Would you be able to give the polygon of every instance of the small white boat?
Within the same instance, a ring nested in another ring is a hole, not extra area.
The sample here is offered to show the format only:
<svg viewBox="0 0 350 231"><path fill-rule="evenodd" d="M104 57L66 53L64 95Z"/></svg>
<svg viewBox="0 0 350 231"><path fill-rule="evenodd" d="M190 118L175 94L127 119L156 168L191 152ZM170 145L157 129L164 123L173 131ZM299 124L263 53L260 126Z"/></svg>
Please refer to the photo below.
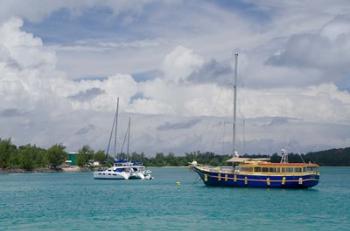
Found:
<svg viewBox="0 0 350 231"><path fill-rule="evenodd" d="M129 179L135 179L150 180L154 178L151 175L151 171L146 169L141 163L134 163L131 169L132 170Z"/></svg>
<svg viewBox="0 0 350 231"><path fill-rule="evenodd" d="M151 175L151 170L146 170L142 163L132 162L124 160L115 160L113 166L107 169L103 169L99 170L93 172L94 179L104 179L117 180L140 179L154 179ZM115 115L109 140L107 148L107 157L109 154L110 148L113 135L114 135L114 152L117 157L117 130L118 120L119 102L119 98L117 98L117 106ZM131 125L131 119L129 118L128 128L124 139L120 153L123 153L123 146L127 140L127 156L129 156L130 131Z"/></svg>
<svg viewBox="0 0 350 231"><path fill-rule="evenodd" d="M139 163L135 164L135 163L122 160L119 160L115 161L114 166L105 170L100 170L96 171L93 173L94 179L101 179L118 180L139 179L146 180L150 180L154 178L151 176L151 172L150 170L146 170L144 166L143 165Z"/></svg>
<svg viewBox="0 0 350 231"><path fill-rule="evenodd" d="M127 162L123 163L118 162L114 163L113 167L103 170L98 170L93 173L94 180L95 179L101 179L120 180L127 180L130 178L132 170L129 163Z"/></svg>

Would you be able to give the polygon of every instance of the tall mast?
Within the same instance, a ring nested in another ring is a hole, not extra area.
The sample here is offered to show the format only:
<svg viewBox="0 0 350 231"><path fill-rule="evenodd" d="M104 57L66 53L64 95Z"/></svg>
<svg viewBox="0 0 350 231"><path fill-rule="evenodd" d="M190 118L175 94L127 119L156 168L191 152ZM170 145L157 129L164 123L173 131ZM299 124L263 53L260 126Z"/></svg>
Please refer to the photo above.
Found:
<svg viewBox="0 0 350 231"><path fill-rule="evenodd" d="M106 156L109 156L110 149L111 147L111 143L113 135L114 129L115 129L116 117L118 116L116 116L118 112L118 103L116 109L116 110L114 115L112 127L110 134L108 143L106 152Z"/></svg>
<svg viewBox="0 0 350 231"><path fill-rule="evenodd" d="M117 154L117 134L118 122L119 106L119 96L117 99L117 107L115 117L115 127L114 132L115 132L114 136L115 134L114 145L114 154L116 158Z"/></svg>
<svg viewBox="0 0 350 231"><path fill-rule="evenodd" d="M131 118L129 117L128 127L128 131L127 144L127 155L129 158L129 150L130 140L131 126Z"/></svg>
<svg viewBox="0 0 350 231"><path fill-rule="evenodd" d="M237 100L237 87L238 69L238 53L235 53L235 67L234 74L233 91L233 138L232 142L233 140L232 146L233 144L233 155L235 155L237 150L236 149L236 122Z"/></svg>

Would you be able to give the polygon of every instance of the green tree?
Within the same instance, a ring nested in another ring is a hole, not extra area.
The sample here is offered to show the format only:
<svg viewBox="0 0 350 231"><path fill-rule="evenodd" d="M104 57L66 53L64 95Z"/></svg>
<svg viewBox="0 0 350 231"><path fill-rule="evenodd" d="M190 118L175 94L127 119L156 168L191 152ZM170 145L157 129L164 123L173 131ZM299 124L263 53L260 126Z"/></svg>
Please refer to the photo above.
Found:
<svg viewBox="0 0 350 231"><path fill-rule="evenodd" d="M94 152L88 145L84 145L78 152L77 157L77 162L78 166L83 167L87 166L90 163L88 162L94 158Z"/></svg>
<svg viewBox="0 0 350 231"><path fill-rule="evenodd" d="M36 150L29 145L27 145L19 147L18 153L20 157L20 166L21 168L29 171L35 168L35 157L36 153L35 152Z"/></svg>
<svg viewBox="0 0 350 231"><path fill-rule="evenodd" d="M165 157L163 153L156 153L156 155L153 161L153 165L158 166L166 166L167 164L165 160Z"/></svg>
<svg viewBox="0 0 350 231"><path fill-rule="evenodd" d="M51 168L57 169L57 167L63 163L67 157L67 153L65 151L65 147L61 144L55 144L47 150L48 162Z"/></svg>
<svg viewBox="0 0 350 231"><path fill-rule="evenodd" d="M0 139L0 168L6 168L11 167L10 164L10 157L17 152L17 147L16 146L12 144L11 139L3 139L5 140Z"/></svg>
<svg viewBox="0 0 350 231"><path fill-rule="evenodd" d="M97 161L101 164L106 162L106 159L107 157L104 151L102 150L97 151L94 155L94 160Z"/></svg>

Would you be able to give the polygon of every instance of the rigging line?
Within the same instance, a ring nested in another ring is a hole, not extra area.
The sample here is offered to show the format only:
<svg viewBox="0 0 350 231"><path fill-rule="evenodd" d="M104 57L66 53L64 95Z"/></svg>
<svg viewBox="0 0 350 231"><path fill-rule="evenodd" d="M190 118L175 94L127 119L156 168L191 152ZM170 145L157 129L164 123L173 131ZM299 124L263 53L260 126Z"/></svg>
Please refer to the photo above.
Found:
<svg viewBox="0 0 350 231"><path fill-rule="evenodd" d="M304 158L303 158L301 153L299 151L298 154L300 157L303 163L305 163L305 162Z"/></svg>
<svg viewBox="0 0 350 231"><path fill-rule="evenodd" d="M243 115L243 135L242 133L243 137L243 149L242 147L243 151L243 154L246 154L246 149L245 151L246 147L246 141L245 126L245 119Z"/></svg>
<svg viewBox="0 0 350 231"><path fill-rule="evenodd" d="M114 155L117 156L117 136L118 122L119 106L119 96L117 99L117 106L115 118L115 128L114 133L115 131L114 147Z"/></svg>
<svg viewBox="0 0 350 231"><path fill-rule="evenodd" d="M234 52L235 62L234 78L233 87L233 135L232 140L233 144L232 145L233 150L233 155L235 155L236 149L236 115L237 107L236 109L237 101L237 88L238 70L238 53Z"/></svg>
<svg viewBox="0 0 350 231"><path fill-rule="evenodd" d="M115 128L116 116L115 116L117 112L117 108L116 107L116 112L115 112L113 121L112 128L110 134L107 148L106 153L107 157L109 154L111 143L112 138L114 129Z"/></svg>
<svg viewBox="0 0 350 231"><path fill-rule="evenodd" d="M225 144L225 134L226 136L225 131L225 127L226 123L224 120L223 125L223 130L222 145L222 150L221 154L224 155L224 151L225 147L224 148Z"/></svg>
<svg viewBox="0 0 350 231"><path fill-rule="evenodd" d="M218 104L219 100L223 98L222 96L223 94L224 88L222 87L218 87L219 89L219 94L215 96L214 100L213 98L213 103L210 105L213 107L209 108L212 110L210 111L216 111L218 108ZM217 137L220 136L217 132L216 135L215 139L211 139L210 138L211 142L208 148L213 150L214 144L217 144L219 138ZM212 119L208 116L206 119L210 120L206 123L206 127L205 131L209 131L209 121L210 123ZM203 140L202 138L200 142L199 143L199 147L202 144ZM220 125L219 128L220 130ZM218 149L220 149L219 147ZM215 129L214 130L215 132Z"/></svg>
<svg viewBox="0 0 350 231"><path fill-rule="evenodd" d="M128 157L130 153L129 152L130 143L131 129L131 118L129 117L128 129L128 133L127 148L127 155Z"/></svg>
<svg viewBox="0 0 350 231"><path fill-rule="evenodd" d="M217 102L221 99L223 94L224 88L220 86L218 86L219 90L219 94L214 96L214 100L212 101L215 102L211 104L210 111L216 111L218 107L218 106ZM203 133L202 131L199 135L200 138L198 142L197 143L197 151L199 150L203 143ZM205 121L208 120L210 121L207 121L205 127L207 128L203 131L209 131L209 122L211 122L211 121L209 116L202 116L202 119L203 117ZM212 138L211 141L211 145L208 146L210 147L208 148L213 149L214 144L214 140ZM223 117L226 118L226 116Z"/></svg>
<svg viewBox="0 0 350 231"><path fill-rule="evenodd" d="M126 132L127 133L125 133L121 147L120 153L123 153L123 151L126 140L128 132L128 128Z"/></svg>
<svg viewBox="0 0 350 231"><path fill-rule="evenodd" d="M217 101L218 102L221 98L222 100L223 90L224 88L221 86L217 86L219 90L219 94L214 96L213 101L213 102L210 106L210 112L216 111L218 107ZM209 123L211 122L210 115L208 116L201 116L201 118L204 118L205 124L205 130L203 131L209 131ZM203 132L200 132L199 136L200 138L197 143L197 150L195 151L199 151L203 143ZM210 140L212 141L208 148L213 150L214 142L211 138ZM208 144L207 141L206 144Z"/></svg>
<svg viewBox="0 0 350 231"><path fill-rule="evenodd" d="M124 137L121 147L121 151L119 152L123 153L124 146L127 141L127 144L128 146L129 145L130 133L130 117L129 119L129 123ZM128 157L129 155L129 147L127 146L127 151L126 155L127 154Z"/></svg>
<svg viewBox="0 0 350 231"><path fill-rule="evenodd" d="M212 150L214 150L214 146L218 145L219 146L220 144L220 136L219 131L215 130L210 130L216 132L216 135L214 135L213 139L210 139L211 141L209 145L209 149ZM218 107L218 104L215 102L217 102L221 99L222 99L224 87L220 87L221 90L219 92L218 97L217 95L214 99L214 102L211 107L212 111L217 111ZM209 124L208 122L205 131L208 131ZM219 128L220 130L221 126L216 126L218 130ZM233 136L233 140L235 140L235 133ZM232 84L234 87L235 83L234 80ZM233 125L234 128L236 126L234 122ZM234 94L233 93L232 97L235 98ZM220 150L220 146L219 148L218 146L217 150ZM234 71L236 72L237 71L237 67ZM234 106L233 109L234 111ZM223 117L226 118L225 116ZM214 133L209 133L212 134ZM225 123L225 119L224 120ZM203 141L202 139L201 141ZM237 55L238 57L238 54Z"/></svg>

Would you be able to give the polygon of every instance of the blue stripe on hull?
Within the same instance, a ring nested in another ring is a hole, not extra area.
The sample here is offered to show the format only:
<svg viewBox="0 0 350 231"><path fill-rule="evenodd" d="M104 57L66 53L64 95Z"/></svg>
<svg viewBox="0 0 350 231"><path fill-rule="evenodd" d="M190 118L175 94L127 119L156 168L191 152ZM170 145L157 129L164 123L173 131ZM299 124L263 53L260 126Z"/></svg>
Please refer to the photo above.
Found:
<svg viewBox="0 0 350 231"><path fill-rule="evenodd" d="M283 180L283 176L266 176L248 175L236 174L236 178L234 174L221 174L214 172L206 172L197 168L193 168L199 175L203 181L207 186L237 187L251 187L274 188L305 188L312 187L318 184L319 179L319 175L314 175L292 176L285 176L285 180Z"/></svg>

